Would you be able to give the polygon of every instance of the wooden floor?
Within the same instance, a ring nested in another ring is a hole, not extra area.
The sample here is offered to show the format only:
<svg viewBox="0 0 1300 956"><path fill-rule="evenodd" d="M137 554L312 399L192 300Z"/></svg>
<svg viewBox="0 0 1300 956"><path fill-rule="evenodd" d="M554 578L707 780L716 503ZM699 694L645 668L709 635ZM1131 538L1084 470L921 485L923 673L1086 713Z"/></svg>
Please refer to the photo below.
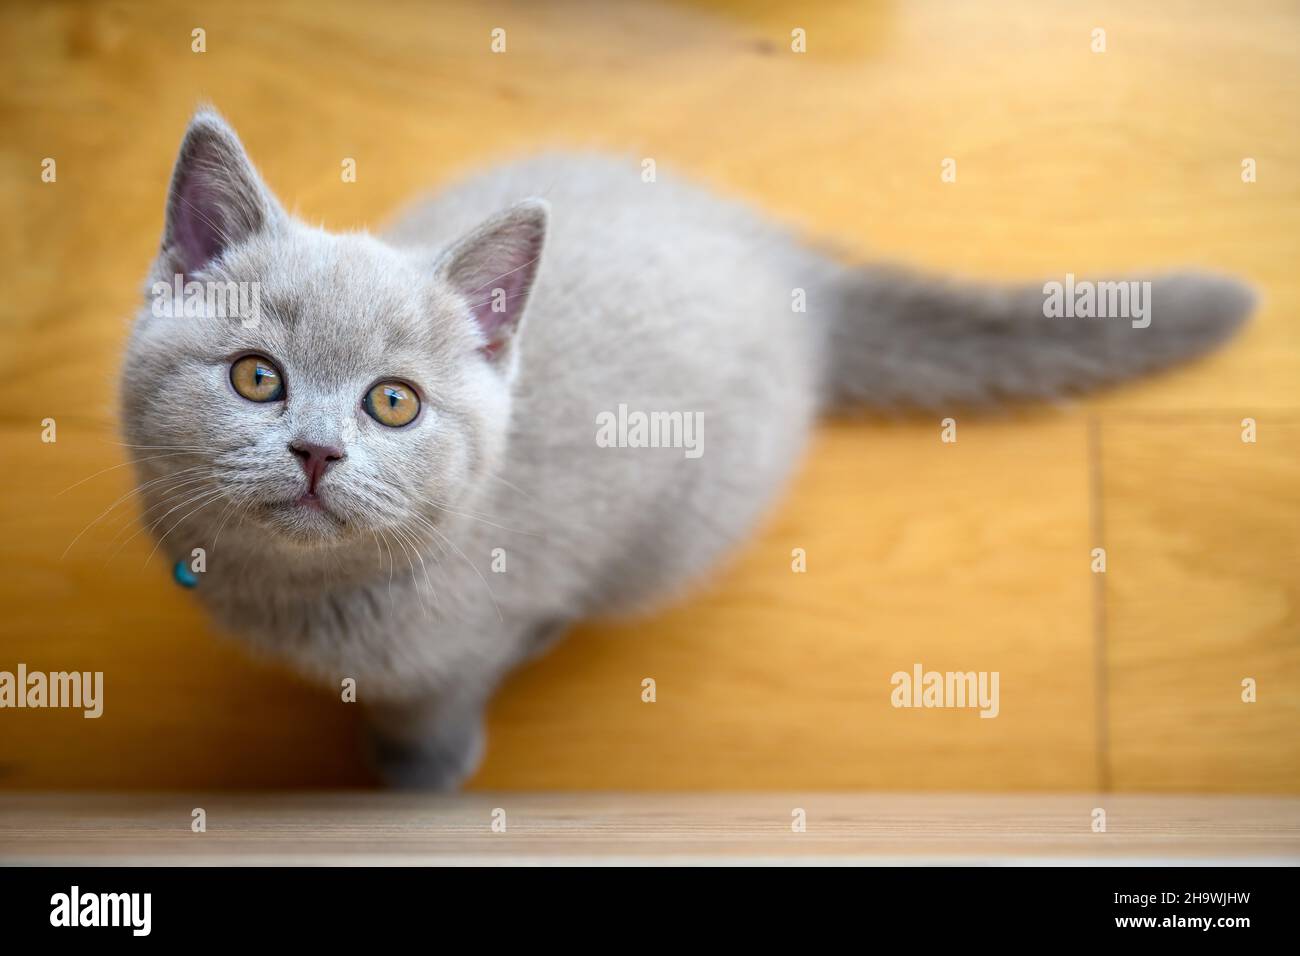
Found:
<svg viewBox="0 0 1300 956"><path fill-rule="evenodd" d="M517 676L496 703L480 789L1300 792L1300 31L1300 9L1290 2L902 3L345 4L7 3L0 12L0 461L0 670L104 670L107 708L99 721L57 711L0 711L0 788L292 788L364 785L355 707L255 661L215 635L146 544L129 506L92 521L132 487L115 432L113 382L128 322L157 242L168 170L189 112L206 99L232 119L274 189L304 217L340 229L377 225L409 195L487 160L550 145L602 146L680 167L859 257L879 255L969 275L1024 278L1197 264L1245 276L1263 295L1256 323L1226 351L1187 369L1076 404L960 423L958 444L941 444L938 420L826 425L789 497L730 566L688 602L641 621L587 624L552 656ZM919 662L929 669L999 671L1001 715L892 709L888 677ZM883 837L860 844L860 853L911 852ZM1090 550L1107 547L1108 573L1090 573ZM507 29L507 53L488 52L494 27ZM791 549L807 550L808 573L791 573ZM791 29L806 29L807 53L790 52ZM1259 423L1256 444L1239 440L1245 417ZM191 53L191 30L206 29L206 53ZM43 419L57 420L57 443L41 442ZM357 182L340 182L343 159L356 159ZM44 158L57 160L57 182L40 181ZM943 159L956 159L957 182L940 181ZM657 680L657 702L640 700L645 677ZM1242 160L1256 160L1257 182L1242 183ZM776 802L770 824L780 832L790 811ZM1244 679L1256 681L1258 702L1241 702ZM492 798L453 804L472 817ZM1106 53L1091 52L1096 27L1106 30ZM1150 833L1131 852L1161 852ZM223 846L216 822L204 846Z"/></svg>
<svg viewBox="0 0 1300 956"><path fill-rule="evenodd" d="M792 863L804 864L1300 865L1300 801L1293 798L1027 795L669 794L481 793L444 797L352 793L298 794L143 794L110 796L79 794L0 795L0 865L281 864L429 865L434 864L554 864L593 862L609 864Z"/></svg>

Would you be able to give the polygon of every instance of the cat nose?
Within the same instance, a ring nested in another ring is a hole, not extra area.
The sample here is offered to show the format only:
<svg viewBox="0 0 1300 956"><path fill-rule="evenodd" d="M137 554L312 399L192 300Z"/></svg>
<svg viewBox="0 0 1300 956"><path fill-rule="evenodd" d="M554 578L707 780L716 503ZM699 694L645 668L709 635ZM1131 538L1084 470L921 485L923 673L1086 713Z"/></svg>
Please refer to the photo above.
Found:
<svg viewBox="0 0 1300 956"><path fill-rule="evenodd" d="M288 447L292 454L297 457L309 481L309 493L314 493L318 482L328 468L335 463L344 459L346 455L342 449L334 446L322 445L299 439L290 443Z"/></svg>

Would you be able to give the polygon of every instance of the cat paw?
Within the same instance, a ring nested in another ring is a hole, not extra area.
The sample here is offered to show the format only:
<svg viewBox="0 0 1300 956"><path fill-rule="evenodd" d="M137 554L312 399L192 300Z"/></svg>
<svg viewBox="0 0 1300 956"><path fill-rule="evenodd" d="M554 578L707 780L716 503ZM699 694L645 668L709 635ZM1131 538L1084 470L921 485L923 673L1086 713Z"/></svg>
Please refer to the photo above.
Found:
<svg viewBox="0 0 1300 956"><path fill-rule="evenodd" d="M457 790L478 767L484 750L485 735L481 721L452 731L444 729L435 735L421 738L397 737L372 729L370 739L372 762L383 783L393 789L447 792Z"/></svg>

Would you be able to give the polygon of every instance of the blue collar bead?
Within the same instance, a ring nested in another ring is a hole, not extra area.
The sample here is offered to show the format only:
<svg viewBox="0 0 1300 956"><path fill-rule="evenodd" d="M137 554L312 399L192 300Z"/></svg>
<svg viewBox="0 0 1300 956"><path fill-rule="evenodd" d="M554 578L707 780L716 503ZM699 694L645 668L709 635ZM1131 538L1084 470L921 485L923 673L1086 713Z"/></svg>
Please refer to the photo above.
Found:
<svg viewBox="0 0 1300 956"><path fill-rule="evenodd" d="M183 558L176 562L173 571L174 580L182 587L192 589L197 585L198 581L197 575L191 570L186 560Z"/></svg>

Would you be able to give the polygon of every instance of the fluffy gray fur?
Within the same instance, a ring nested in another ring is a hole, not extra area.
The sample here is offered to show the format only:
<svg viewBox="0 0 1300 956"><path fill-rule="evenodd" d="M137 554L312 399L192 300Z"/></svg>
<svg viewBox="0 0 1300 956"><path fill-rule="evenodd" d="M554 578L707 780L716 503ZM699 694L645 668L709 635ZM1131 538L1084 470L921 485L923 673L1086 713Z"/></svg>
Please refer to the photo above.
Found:
<svg viewBox="0 0 1300 956"><path fill-rule="evenodd" d="M329 233L292 219L266 189L230 127L206 110L190 123L174 173L162 246L149 282L188 279L261 283L261 324L245 329L238 320L157 317L146 304L134 326L122 377L123 424L141 477L146 518L174 562L203 546L209 557L196 594L221 627L334 688L351 676L372 720L379 768L394 785L453 788L474 770L483 747L483 708L503 677L585 615L645 608L677 593L718 563L780 494L820 412L843 405L934 408L1053 396L1118 380L1201 354L1232 332L1250 311L1250 294L1231 280L1190 273L1156 280L1151 328L1134 330L1127 320L1045 319L1041 283L1016 290L955 284L835 261L747 207L670 177L643 183L638 165L587 155L546 156L478 175L413 208L382 236ZM689 459L681 449L599 447L596 418L623 403L631 410L703 414L703 454ZM371 383L400 377L419 389L424 411L407 428L387 428L367 415L360 400ZM278 362L288 388L285 401L255 405L231 388L230 363L250 351ZM319 484L327 511L294 505L307 480L288 444L301 439L346 449ZM502 327L487 328L478 309L497 281L512 291ZM794 289L807 290L807 313L791 310Z"/></svg>

